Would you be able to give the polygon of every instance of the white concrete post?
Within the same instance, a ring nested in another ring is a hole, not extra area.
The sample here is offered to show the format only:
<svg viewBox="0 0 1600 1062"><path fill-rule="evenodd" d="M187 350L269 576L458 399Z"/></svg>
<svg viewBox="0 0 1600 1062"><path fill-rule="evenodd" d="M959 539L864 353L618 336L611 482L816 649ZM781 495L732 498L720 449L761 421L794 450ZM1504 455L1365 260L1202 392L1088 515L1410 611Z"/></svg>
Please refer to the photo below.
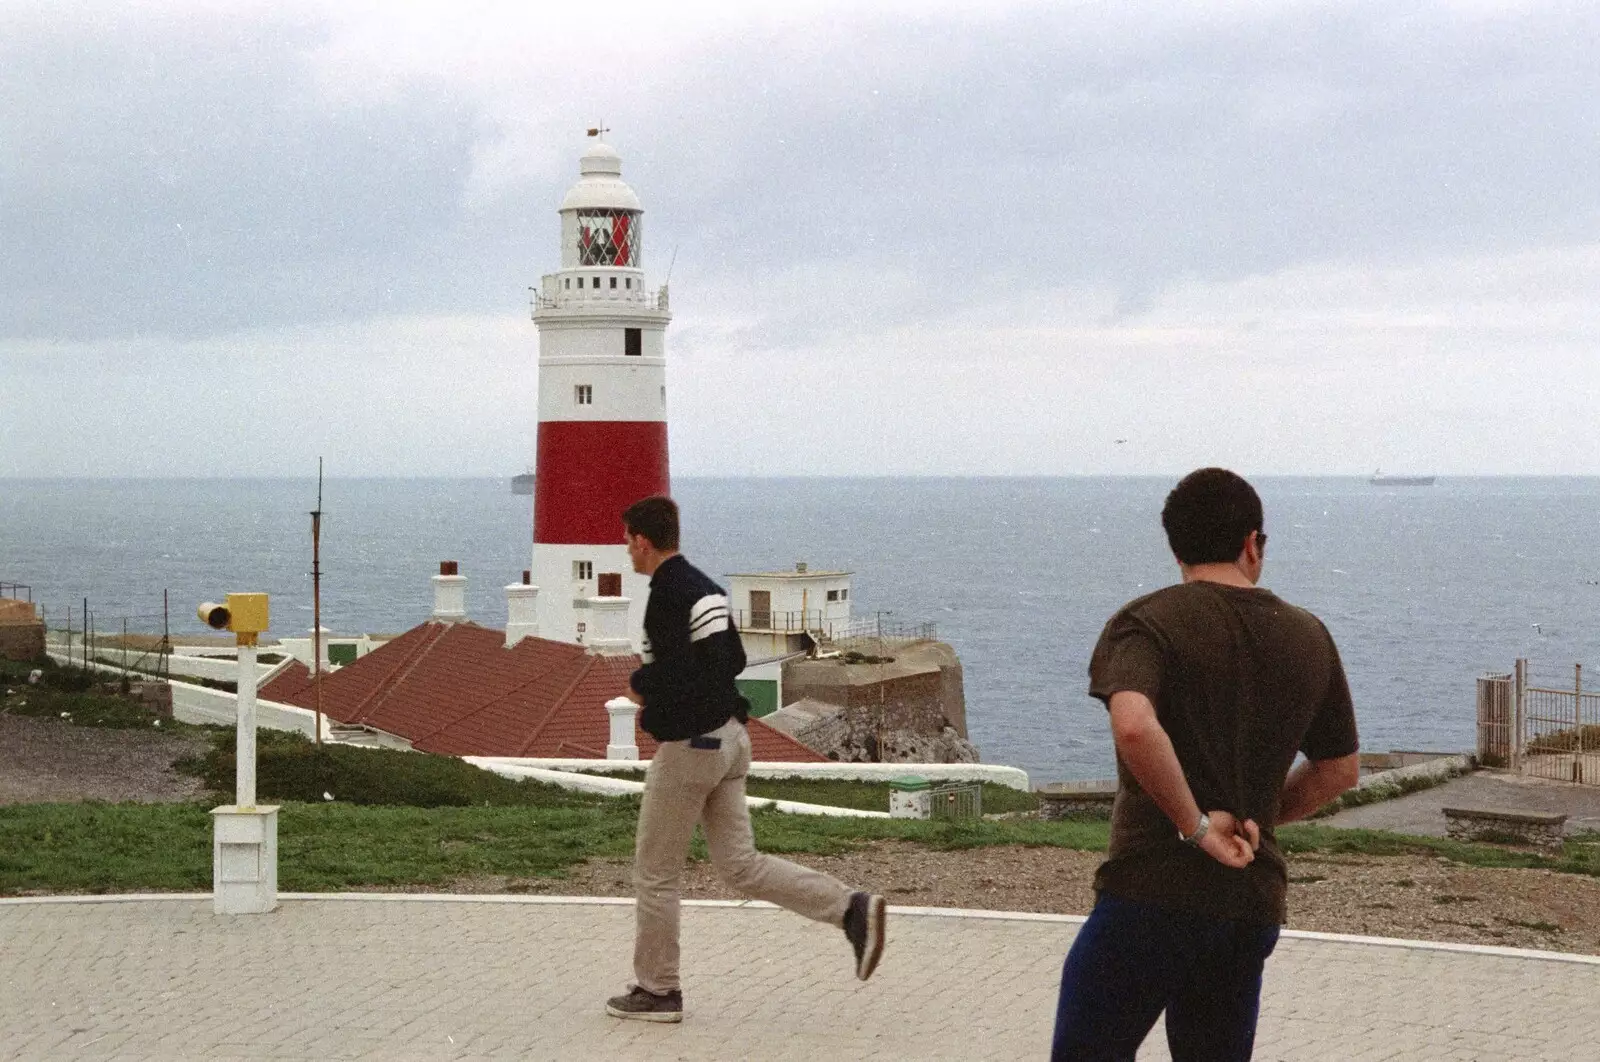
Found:
<svg viewBox="0 0 1600 1062"><path fill-rule="evenodd" d="M586 641L589 652L600 655L626 655L635 651L628 630L631 599L626 597L595 597L587 600L590 627Z"/></svg>
<svg viewBox="0 0 1600 1062"><path fill-rule="evenodd" d="M457 562L445 561L440 563L440 574L432 577L435 594L435 601L431 619L443 623L456 623L466 620L465 599L467 577L459 575Z"/></svg>
<svg viewBox="0 0 1600 1062"><path fill-rule="evenodd" d="M506 630L506 647L510 648L526 637L539 635L538 610L538 596L541 588L525 582L506 586L508 616Z"/></svg>
<svg viewBox="0 0 1600 1062"><path fill-rule="evenodd" d="M257 652L256 645L238 645L237 711L236 716L236 805L213 808L213 906L216 914L268 913L277 907L277 806L256 806L256 708Z"/></svg>
<svg viewBox="0 0 1600 1062"><path fill-rule="evenodd" d="M606 755L607 760L639 760L639 750L635 742L635 717L639 707L627 697L616 697L606 703L606 708L609 715L610 732Z"/></svg>
<svg viewBox="0 0 1600 1062"><path fill-rule="evenodd" d="M237 710L236 727L236 805L240 808L254 808L256 801L256 706L257 648L253 645L239 645L238 650Z"/></svg>

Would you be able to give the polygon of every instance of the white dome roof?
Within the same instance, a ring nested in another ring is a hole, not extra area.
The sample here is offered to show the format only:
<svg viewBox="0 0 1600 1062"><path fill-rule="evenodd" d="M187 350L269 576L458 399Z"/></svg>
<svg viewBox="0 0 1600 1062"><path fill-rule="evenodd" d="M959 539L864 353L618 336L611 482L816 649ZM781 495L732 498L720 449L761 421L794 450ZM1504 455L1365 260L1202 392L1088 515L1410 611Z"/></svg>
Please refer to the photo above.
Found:
<svg viewBox="0 0 1600 1062"><path fill-rule="evenodd" d="M580 178L567 193L560 208L561 211L584 209L613 209L642 210L641 204L635 192L621 178L621 159L619 153L607 143L596 139L580 159Z"/></svg>

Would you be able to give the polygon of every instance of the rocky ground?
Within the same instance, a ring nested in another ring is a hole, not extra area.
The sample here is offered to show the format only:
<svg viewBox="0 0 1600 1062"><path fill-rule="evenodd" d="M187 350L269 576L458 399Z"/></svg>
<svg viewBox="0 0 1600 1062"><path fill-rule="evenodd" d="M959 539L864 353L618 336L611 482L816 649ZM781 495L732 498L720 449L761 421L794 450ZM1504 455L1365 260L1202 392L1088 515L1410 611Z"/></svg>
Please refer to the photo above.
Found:
<svg viewBox="0 0 1600 1062"><path fill-rule="evenodd" d="M204 789L200 779L176 774L170 764L181 758L202 753L206 744L200 738L151 730L105 729L75 726L56 719L19 716L0 712L0 804L89 800L118 801L180 801L199 796Z"/></svg>
<svg viewBox="0 0 1600 1062"><path fill-rule="evenodd" d="M1508 946L1600 954L1600 879L1536 870L1504 870L1467 867L1429 856L1390 857L1309 855L1291 861L1290 928L1335 933ZM961 851L931 851L900 842L881 842L843 856L801 856L802 861L863 889L884 893L892 904L1082 914L1093 905L1092 877L1102 855L1054 848L991 847ZM631 896L630 866L626 861L592 860L563 879L476 878L456 882L456 892L507 891L576 895ZM717 880L708 863L693 864L686 878L685 899L738 899Z"/></svg>
<svg viewBox="0 0 1600 1062"><path fill-rule="evenodd" d="M1327 932L1513 946L1600 954L1600 879L1547 871L1472 868L1430 856L1300 855L1291 860L1290 928ZM893 904L1082 914L1092 905L1091 879L1101 855L1053 848L994 847L960 851L931 851L903 842L879 842L840 856L804 856L801 860L857 886L886 894ZM175 760L202 751L200 738L149 731L84 728L53 720L0 715L0 804L91 799L165 801L199 796L200 782L170 769ZM560 879L470 878L453 882L452 891L631 895L629 862L593 859ZM735 899L716 879L708 863L692 864L686 878L685 898Z"/></svg>

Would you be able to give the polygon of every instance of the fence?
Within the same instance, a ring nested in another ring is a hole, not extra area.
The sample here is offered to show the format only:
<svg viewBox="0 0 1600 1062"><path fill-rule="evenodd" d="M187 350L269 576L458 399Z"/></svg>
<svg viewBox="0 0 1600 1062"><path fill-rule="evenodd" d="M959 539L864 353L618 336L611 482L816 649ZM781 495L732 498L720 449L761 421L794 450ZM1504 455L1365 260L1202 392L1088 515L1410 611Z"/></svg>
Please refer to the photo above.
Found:
<svg viewBox="0 0 1600 1062"><path fill-rule="evenodd" d="M1582 664L1575 664L1569 676L1564 673L1534 671L1527 660L1519 659L1512 674L1486 676L1478 680L1478 752L1481 761L1490 766L1507 766L1524 775L1600 786L1600 691L1585 692Z"/></svg>
<svg viewBox="0 0 1600 1062"><path fill-rule="evenodd" d="M929 792L929 814L932 819L980 819L982 815L982 786L976 783L951 783L933 787Z"/></svg>
<svg viewBox="0 0 1600 1062"><path fill-rule="evenodd" d="M105 664L167 680L170 676L169 659L172 653L165 591L159 612L110 617L99 616L85 598L79 606L55 610L40 604L38 609L45 626L46 648L53 654L66 657L69 662L85 667L95 664Z"/></svg>

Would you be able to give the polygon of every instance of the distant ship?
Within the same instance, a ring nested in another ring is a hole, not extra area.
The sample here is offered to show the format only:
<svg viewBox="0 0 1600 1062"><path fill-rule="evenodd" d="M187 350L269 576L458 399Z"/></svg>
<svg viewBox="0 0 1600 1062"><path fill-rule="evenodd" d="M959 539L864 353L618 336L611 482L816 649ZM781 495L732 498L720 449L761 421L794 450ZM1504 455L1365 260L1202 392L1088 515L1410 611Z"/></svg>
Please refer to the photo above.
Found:
<svg viewBox="0 0 1600 1062"><path fill-rule="evenodd" d="M514 495L534 495L535 476L534 472L528 471L511 478L511 490Z"/></svg>
<svg viewBox="0 0 1600 1062"><path fill-rule="evenodd" d="M1380 486L1431 486L1435 484L1436 477L1432 475L1422 476L1393 475L1385 475L1380 470L1376 470L1369 480L1371 485Z"/></svg>

